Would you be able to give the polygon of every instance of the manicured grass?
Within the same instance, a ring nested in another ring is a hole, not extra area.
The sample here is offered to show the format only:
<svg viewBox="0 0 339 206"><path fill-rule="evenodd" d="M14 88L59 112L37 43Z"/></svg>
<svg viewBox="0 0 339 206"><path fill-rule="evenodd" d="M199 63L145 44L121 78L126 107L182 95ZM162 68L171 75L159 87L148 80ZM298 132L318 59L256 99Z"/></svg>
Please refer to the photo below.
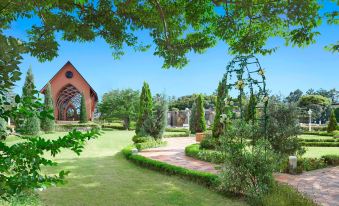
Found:
<svg viewBox="0 0 339 206"><path fill-rule="evenodd" d="M319 158L324 155L339 155L339 147L306 147L306 152L303 157L306 157Z"/></svg>
<svg viewBox="0 0 339 206"><path fill-rule="evenodd" d="M62 186L55 187L51 187L39 193L41 199L42 205L113 205L121 206L138 205L225 205L247 205L243 201L230 199L205 187L184 179L174 176L168 176L155 171L139 167L125 159L119 151L127 145L131 144L131 138L135 132L123 131L106 131L99 139L90 141L83 152L80 157L68 151L63 151L55 160L60 164L55 168L47 168L45 172L52 174L62 169L72 171L67 178L67 184ZM62 133L44 135L49 138L55 138ZM26 205L24 204L15 204L18 205Z"/></svg>

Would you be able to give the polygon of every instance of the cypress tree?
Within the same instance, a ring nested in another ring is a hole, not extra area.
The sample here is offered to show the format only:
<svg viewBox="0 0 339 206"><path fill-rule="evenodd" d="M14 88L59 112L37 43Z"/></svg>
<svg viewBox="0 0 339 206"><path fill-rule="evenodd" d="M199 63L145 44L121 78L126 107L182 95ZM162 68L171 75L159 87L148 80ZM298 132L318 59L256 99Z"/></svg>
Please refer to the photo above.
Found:
<svg viewBox="0 0 339 206"><path fill-rule="evenodd" d="M39 133L40 129L40 120L36 114L32 115L24 118L23 125L17 125L20 127L17 129L21 130L25 134L31 135L35 135ZM34 77L31 67L30 67L27 72L24 85L22 89L22 96L25 101L34 101L36 90L35 92Z"/></svg>
<svg viewBox="0 0 339 206"><path fill-rule="evenodd" d="M252 121L253 122L255 121L256 111L256 103L257 105L256 96L253 94L251 94L250 97L247 107L245 114L245 121L248 122Z"/></svg>
<svg viewBox="0 0 339 206"><path fill-rule="evenodd" d="M44 117L41 121L41 127L43 131L48 132L53 132L55 128L54 113L54 108L52 96L51 91L51 86L49 82L47 85L47 87L45 92L44 105L44 111L47 112L53 116L49 117Z"/></svg>
<svg viewBox="0 0 339 206"><path fill-rule="evenodd" d="M206 131L206 123L204 110L203 103L204 102L203 97L202 95L199 95L196 100L196 115L195 128L195 132L202 132Z"/></svg>
<svg viewBox="0 0 339 206"><path fill-rule="evenodd" d="M335 131L337 128L337 122L334 111L332 109L331 114L329 120L329 122L327 128L327 132L329 133Z"/></svg>
<svg viewBox="0 0 339 206"><path fill-rule="evenodd" d="M142 91L140 97L139 111L138 115L138 119L136 125L136 134L139 135L144 135L144 129L142 129L144 123L147 118L151 115L152 115L152 105L153 107L151 92L149 86L145 81L143 84Z"/></svg>
<svg viewBox="0 0 339 206"><path fill-rule="evenodd" d="M80 123L86 123L88 122L87 115L86 104L84 95L82 92L81 97L80 113Z"/></svg>
<svg viewBox="0 0 339 206"><path fill-rule="evenodd" d="M196 115L196 106L195 101L192 106L191 111L189 122L189 128L191 133L194 134L196 133L195 129Z"/></svg>
<svg viewBox="0 0 339 206"><path fill-rule="evenodd" d="M220 121L221 116L224 112L225 104L225 98L227 97L228 93L228 91L226 87L227 82L226 78L223 78L221 82L220 81L218 87L217 92L216 111L216 115L213 124L212 133L213 137L220 137L223 133L223 125Z"/></svg>

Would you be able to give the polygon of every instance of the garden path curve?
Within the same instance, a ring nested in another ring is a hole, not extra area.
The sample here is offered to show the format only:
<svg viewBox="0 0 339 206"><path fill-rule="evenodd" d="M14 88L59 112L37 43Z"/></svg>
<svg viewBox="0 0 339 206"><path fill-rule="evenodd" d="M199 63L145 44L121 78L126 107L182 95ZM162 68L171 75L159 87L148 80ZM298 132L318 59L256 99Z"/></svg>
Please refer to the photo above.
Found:
<svg viewBox="0 0 339 206"><path fill-rule="evenodd" d="M278 174L275 175L276 180L280 182L289 184L311 198L318 203L325 206L339 206L339 167L330 167L332 168L327 168L304 173L300 175ZM211 163L198 160L185 155L185 147L191 144L197 143L194 137L178 137L174 138L166 138L167 144L165 147L146 149L139 153L141 155L149 158L185 168L204 172L208 172L216 174L218 171L215 167L216 165Z"/></svg>
<svg viewBox="0 0 339 206"><path fill-rule="evenodd" d="M194 137L177 137L173 138L166 138L167 145L163 147L148 149L142 151L139 154L146 157L173 165L183 167L188 169L200 171L204 172L208 172L216 174L217 170L215 169L215 165L211 163L202 161L189 157L185 155L185 147L192 144L197 143Z"/></svg>

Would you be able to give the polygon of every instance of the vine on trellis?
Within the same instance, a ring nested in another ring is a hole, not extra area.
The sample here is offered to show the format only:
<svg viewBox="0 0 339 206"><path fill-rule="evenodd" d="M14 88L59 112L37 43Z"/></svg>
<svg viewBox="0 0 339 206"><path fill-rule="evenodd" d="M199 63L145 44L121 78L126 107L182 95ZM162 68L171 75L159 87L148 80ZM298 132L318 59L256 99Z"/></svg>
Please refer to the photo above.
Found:
<svg viewBox="0 0 339 206"><path fill-rule="evenodd" d="M261 114L256 120L263 122L263 133L266 140L267 138L267 120L268 92L266 88L266 81L265 72L258 60L254 55L250 55L244 56L239 55L232 59L230 63L227 65L226 70L224 77L227 81L226 87L229 94L236 89L238 94L236 102L233 102L231 97L226 97L224 101L226 106L224 115L223 113L220 120L223 122L229 122L231 119L244 118L244 107L243 100L245 97L246 93L250 96L254 96L257 101L256 105L252 104L250 109L255 110L262 110ZM235 112L233 111L238 110Z"/></svg>

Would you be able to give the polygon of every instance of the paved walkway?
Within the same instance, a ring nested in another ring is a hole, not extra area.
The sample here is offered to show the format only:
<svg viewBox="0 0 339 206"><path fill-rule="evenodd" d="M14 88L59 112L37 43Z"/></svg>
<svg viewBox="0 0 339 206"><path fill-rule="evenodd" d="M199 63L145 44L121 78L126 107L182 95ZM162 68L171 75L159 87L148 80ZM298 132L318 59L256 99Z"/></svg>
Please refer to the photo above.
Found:
<svg viewBox="0 0 339 206"><path fill-rule="evenodd" d="M301 192L308 196L321 205L328 206L339 206L339 167L334 167L330 168L327 168L304 173L300 175L278 174L275 175L276 179L280 182L286 183L296 188ZM196 142L194 137L182 137L180 138L166 138L167 146L145 150L139 153L140 155L174 165L205 172L210 172L215 174L218 172L215 168L214 164L194 159L186 156L184 151L185 147Z"/></svg>
<svg viewBox="0 0 339 206"><path fill-rule="evenodd" d="M138 154L146 157L168 163L174 165L194 170L213 173L216 174L217 170L215 169L215 165L211 163L202 161L186 156L184 150L186 146L196 143L195 138L193 137L178 137L174 138L166 138L167 144L165 147L155 148L144 150Z"/></svg>
<svg viewBox="0 0 339 206"><path fill-rule="evenodd" d="M329 168L321 169L303 173L302 175L276 174L276 180L281 182L286 183L296 188L301 192L305 194L321 205L328 206L339 206L339 167L333 167Z"/></svg>

